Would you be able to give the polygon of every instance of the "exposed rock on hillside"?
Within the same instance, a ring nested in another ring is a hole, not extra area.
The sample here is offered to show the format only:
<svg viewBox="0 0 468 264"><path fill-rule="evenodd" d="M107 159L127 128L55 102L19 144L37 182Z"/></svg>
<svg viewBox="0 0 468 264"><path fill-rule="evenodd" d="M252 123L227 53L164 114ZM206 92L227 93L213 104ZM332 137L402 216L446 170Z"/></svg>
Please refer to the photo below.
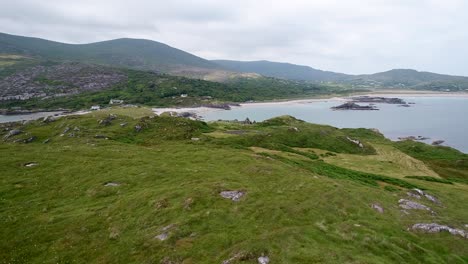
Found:
<svg viewBox="0 0 468 264"><path fill-rule="evenodd" d="M378 212L382 214L383 212L384 214L384 209L381 205L377 204L373 204L372 203L371 208Z"/></svg>
<svg viewBox="0 0 468 264"><path fill-rule="evenodd" d="M437 140L433 142L432 145L437 146L441 145L446 141L442 140Z"/></svg>
<svg viewBox="0 0 468 264"><path fill-rule="evenodd" d="M440 225L436 223L418 223L413 225L411 229L414 230L420 230L424 232L431 233L438 233L444 231L446 231L453 235L457 235L461 236L465 238L468 238L468 232L464 230L460 229L452 228L448 226L444 225Z"/></svg>
<svg viewBox="0 0 468 264"><path fill-rule="evenodd" d="M421 197L424 197L432 202L437 204L441 204L439 200L434 196L427 193L419 189L414 189L406 193L409 195L407 196L413 197L419 199L421 199Z"/></svg>
<svg viewBox="0 0 468 264"><path fill-rule="evenodd" d="M22 131L17 129L12 129L14 130L10 130L7 135L4 136L4 139L7 139L13 136L14 136L18 135L22 133Z"/></svg>
<svg viewBox="0 0 468 264"><path fill-rule="evenodd" d="M270 260L268 256L262 256L257 259L259 264L267 264L271 261Z"/></svg>
<svg viewBox="0 0 468 264"><path fill-rule="evenodd" d="M35 66L9 76L0 81L0 100L25 100L36 97L46 98L63 96L75 94L86 91L96 91L108 88L123 81L127 78L125 74L123 74L116 70L100 66L90 65L78 63L64 63L52 66Z"/></svg>
<svg viewBox="0 0 468 264"><path fill-rule="evenodd" d="M362 143L358 140L356 139L357 140L352 139L349 137L347 137L347 140L355 144L361 148L362 148L364 147Z"/></svg>
<svg viewBox="0 0 468 264"><path fill-rule="evenodd" d="M108 182L103 185L106 187L115 187L120 186L120 183L112 182Z"/></svg>
<svg viewBox="0 0 468 264"><path fill-rule="evenodd" d="M431 211L433 210L429 207L419 203L404 199L401 199L397 202L399 202L399 206L404 209L413 210L425 210L433 212Z"/></svg>
<svg viewBox="0 0 468 264"><path fill-rule="evenodd" d="M220 194L223 198L230 199L235 202L240 201L240 200L245 194L245 192L239 191L222 191Z"/></svg>

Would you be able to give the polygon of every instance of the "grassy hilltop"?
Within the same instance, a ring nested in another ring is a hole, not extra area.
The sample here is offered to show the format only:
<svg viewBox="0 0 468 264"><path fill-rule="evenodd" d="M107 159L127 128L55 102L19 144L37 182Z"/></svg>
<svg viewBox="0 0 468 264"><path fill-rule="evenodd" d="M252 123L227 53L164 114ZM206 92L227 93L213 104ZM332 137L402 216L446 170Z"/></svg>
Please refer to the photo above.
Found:
<svg viewBox="0 0 468 264"><path fill-rule="evenodd" d="M467 263L468 259L467 239L447 232L425 233L410 228L417 223L437 223L467 231L468 215L467 155L446 147L434 147L412 142L393 143L374 131L363 129L342 129L306 123L291 117L279 117L259 123L223 122L208 123L167 116L154 117L146 108L116 108L79 116L73 116L23 123L1 124L1 154L0 217L2 221L0 249L0 262L8 263L224 263L257 263L257 257L266 256L274 263ZM411 200L431 208L427 210L402 209L399 205L399 199ZM437 198L437 204L423 197L407 196L415 187ZM224 191L237 191L243 194L237 201L224 198L219 194ZM373 204L384 210L380 213Z"/></svg>

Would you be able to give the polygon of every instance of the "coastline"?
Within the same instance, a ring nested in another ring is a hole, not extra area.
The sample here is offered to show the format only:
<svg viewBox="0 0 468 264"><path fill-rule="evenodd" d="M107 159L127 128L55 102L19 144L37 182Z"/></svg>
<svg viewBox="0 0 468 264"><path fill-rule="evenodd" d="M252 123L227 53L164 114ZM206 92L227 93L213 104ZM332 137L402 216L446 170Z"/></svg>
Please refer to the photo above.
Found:
<svg viewBox="0 0 468 264"><path fill-rule="evenodd" d="M394 90L380 90L382 91L377 91L362 93L352 93L346 96L340 96L332 95L321 98L314 97L301 99L288 99L260 101L239 103L240 106L233 106L233 108L248 106L264 106L287 105L307 104L311 103L332 101L337 102L343 102L347 101L349 97L358 96L371 96L394 97L451 97L455 98L457 97L468 98L468 93L464 92L459 93L453 92L452 93L446 92L422 91ZM152 110L155 114L159 115L165 112L174 112L178 113L187 112L193 112L199 114L203 114L208 112L221 111L230 111L222 109L206 107L183 107L179 108L173 107L169 107L165 108L152 108Z"/></svg>

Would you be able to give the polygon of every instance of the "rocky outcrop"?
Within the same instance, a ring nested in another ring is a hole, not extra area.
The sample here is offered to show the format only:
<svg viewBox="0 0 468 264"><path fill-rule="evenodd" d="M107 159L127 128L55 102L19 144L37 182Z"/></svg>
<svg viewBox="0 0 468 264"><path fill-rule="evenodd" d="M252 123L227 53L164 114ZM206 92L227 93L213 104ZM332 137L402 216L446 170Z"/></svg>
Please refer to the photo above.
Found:
<svg viewBox="0 0 468 264"><path fill-rule="evenodd" d="M167 234L169 233L162 233L154 237L157 239L161 241L163 241L167 239L169 235Z"/></svg>
<svg viewBox="0 0 468 264"><path fill-rule="evenodd" d="M333 110L380 110L374 106L370 105L365 106L359 105L355 103L351 102L348 102L341 105L330 108Z"/></svg>
<svg viewBox="0 0 468 264"><path fill-rule="evenodd" d="M257 258L253 253L240 252L235 254L231 257L221 262L221 264L231 264L241 262L245 262L249 261L249 263L254 261L256 258L258 264L269 264L271 259L267 256L263 255Z"/></svg>
<svg viewBox="0 0 468 264"><path fill-rule="evenodd" d="M460 229L453 228L445 225L440 225L436 223L416 223L418 224L414 224L411 228L413 230L417 230L422 231L428 233L433 233L448 232L453 235L457 235L462 237L464 238L468 238L468 231L467 231Z"/></svg>
<svg viewBox="0 0 468 264"><path fill-rule="evenodd" d="M436 197L425 192L419 189L412 189L411 191L407 192L407 195L414 198L421 199L421 197L424 197L430 201L436 204L440 205L441 203Z"/></svg>
<svg viewBox="0 0 468 264"><path fill-rule="evenodd" d="M12 129L14 130L10 130L4 137L4 139L7 139L14 136L18 135L22 133L22 131L17 129Z"/></svg>
<svg viewBox="0 0 468 264"><path fill-rule="evenodd" d="M380 205L375 203L371 205L371 208L378 212L379 213L383 214L384 212L384 208Z"/></svg>
<svg viewBox="0 0 468 264"><path fill-rule="evenodd" d="M400 207L404 209L413 210L424 210L432 212L432 209L429 207L419 203L412 201L404 199L400 199L398 202Z"/></svg>
<svg viewBox="0 0 468 264"><path fill-rule="evenodd" d="M37 97L44 98L50 98L77 94L88 91L97 91L111 87L127 79L126 75L117 70L111 69L106 67L79 63L64 63L51 66L35 66L16 73L7 77L0 81L0 101L5 100L26 100Z"/></svg>
<svg viewBox="0 0 468 264"><path fill-rule="evenodd" d="M99 120L99 125L101 125L106 126L111 125L113 120L116 119L116 116L112 114L108 115L105 119Z"/></svg>
<svg viewBox="0 0 468 264"><path fill-rule="evenodd" d="M363 103L381 103L390 104L407 105L407 104L403 99L399 98L380 97L364 96L359 96L357 97L353 97L351 98L352 102Z"/></svg>
<svg viewBox="0 0 468 264"><path fill-rule="evenodd" d="M349 141L355 144L361 148L362 148L364 147L362 143L358 140L351 139L350 137L346 137L348 141Z"/></svg>
<svg viewBox="0 0 468 264"><path fill-rule="evenodd" d="M244 121L241 122L242 124L249 125L253 124L251 120L247 117Z"/></svg>
<svg viewBox="0 0 468 264"><path fill-rule="evenodd" d="M169 231L175 227L175 225L173 224L169 224L171 225L166 226L161 229L162 233L156 236L155 235L155 239L157 239L161 241L164 241L168 239L169 237Z"/></svg>
<svg viewBox="0 0 468 264"><path fill-rule="evenodd" d="M180 112L182 113L178 113L177 116L180 117L194 119L198 119L199 117L196 113L192 112Z"/></svg>
<svg viewBox="0 0 468 264"><path fill-rule="evenodd" d="M223 191L219 194L224 198L229 199L236 202L240 201L240 200L245 194L245 192L241 191Z"/></svg>
<svg viewBox="0 0 468 264"><path fill-rule="evenodd" d="M106 187L116 187L121 185L120 183L114 182L108 182L103 185Z"/></svg>
<svg viewBox="0 0 468 264"><path fill-rule="evenodd" d="M413 136L409 136L407 137L399 137L398 139L403 141L407 140L414 141L424 141L429 139L431 138L420 136L416 136L418 137Z"/></svg>
<svg viewBox="0 0 468 264"><path fill-rule="evenodd" d="M433 142L432 141L432 145L437 146L441 145L446 141L442 140L437 140Z"/></svg>
<svg viewBox="0 0 468 264"><path fill-rule="evenodd" d="M270 260L268 256L262 256L257 259L258 263L259 264L269 264Z"/></svg>

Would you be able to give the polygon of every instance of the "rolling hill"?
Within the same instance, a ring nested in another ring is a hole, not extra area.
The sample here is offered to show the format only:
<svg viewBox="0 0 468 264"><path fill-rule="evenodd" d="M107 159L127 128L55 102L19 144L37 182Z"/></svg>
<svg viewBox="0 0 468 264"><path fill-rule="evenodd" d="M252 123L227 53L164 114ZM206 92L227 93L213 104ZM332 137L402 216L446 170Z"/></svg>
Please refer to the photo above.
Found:
<svg viewBox="0 0 468 264"><path fill-rule="evenodd" d="M345 74L326 71L319 70L308 66L297 65L289 63L284 63L265 61L242 61L220 60L214 60L214 62L224 67L229 70L240 72L251 72L260 74L266 76L286 79L312 81L336 81L345 80L351 76Z"/></svg>
<svg viewBox="0 0 468 264"><path fill-rule="evenodd" d="M285 63L265 61L253 61L249 62L241 61L219 60L212 61L224 67L225 69L240 72L252 72L271 77L286 79L320 82L330 82L354 86L364 88L403 88L410 89L452 91L462 91L468 89L468 77L446 75L428 72L422 72L411 69L395 69L380 73L359 75L352 75L327 71L318 70L308 66L297 65L289 63Z"/></svg>
<svg viewBox="0 0 468 264"><path fill-rule="evenodd" d="M2 176L0 191L1 218L0 263L148 263L174 264L191 263L210 264L299 263L465 263L468 258L467 238L468 156L447 147L435 147L412 141L392 142L376 132L365 129L338 129L329 126L310 124L288 116L275 118L254 124L221 121L208 123L164 115L156 116L148 108L113 108L79 116L51 117L36 121L0 124L0 145ZM363 145L354 144L349 138L358 139Z"/></svg>
<svg viewBox="0 0 468 264"><path fill-rule="evenodd" d="M438 90L464 90L468 89L468 77L447 75L428 72L423 72L410 69L394 69L389 71L367 75L361 75L355 76L346 82L353 83L373 83L380 87L412 88L415 89Z"/></svg>
<svg viewBox="0 0 468 264"><path fill-rule="evenodd" d="M67 44L36 38L18 36L0 33L0 54L15 54L48 60L71 61L109 65L116 67L123 67L144 70L169 71L189 68L202 69L218 69L221 67L214 63L186 52L155 41L139 39L133 39L125 38L87 44Z"/></svg>

